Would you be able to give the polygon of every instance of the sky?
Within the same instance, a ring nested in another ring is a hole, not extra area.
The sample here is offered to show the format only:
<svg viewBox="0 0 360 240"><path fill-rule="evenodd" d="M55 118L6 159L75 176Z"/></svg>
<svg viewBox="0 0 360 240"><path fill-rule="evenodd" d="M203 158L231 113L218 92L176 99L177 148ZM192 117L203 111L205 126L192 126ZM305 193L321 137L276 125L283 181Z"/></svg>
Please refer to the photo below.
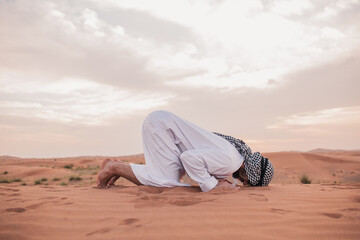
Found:
<svg viewBox="0 0 360 240"><path fill-rule="evenodd" d="M151 111L168 110L204 128L243 139L254 151L266 152L283 151L306 151L316 148L345 149L360 149L360 0L320 0L316 1L278 0L170 0L75 0L0 0L0 154L22 157L54 157L98 155L115 156L142 153L141 129L143 120Z"/></svg>

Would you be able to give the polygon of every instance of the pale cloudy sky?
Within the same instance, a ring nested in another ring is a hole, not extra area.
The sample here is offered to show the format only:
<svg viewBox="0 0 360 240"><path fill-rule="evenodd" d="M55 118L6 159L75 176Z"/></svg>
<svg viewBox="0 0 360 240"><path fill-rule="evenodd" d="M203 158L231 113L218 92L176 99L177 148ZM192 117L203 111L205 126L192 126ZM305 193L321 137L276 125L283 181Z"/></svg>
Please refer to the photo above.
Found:
<svg viewBox="0 0 360 240"><path fill-rule="evenodd" d="M315 148L360 149L360 0L321 0L317 1L295 0L197 0L141 0L62 0L0 0L0 155L12 155L24 157L53 157L87 155L122 155L142 152L141 135L141 124L147 114L158 109L169 110L207 129L220 132L244 139L256 151L309 150Z"/></svg>

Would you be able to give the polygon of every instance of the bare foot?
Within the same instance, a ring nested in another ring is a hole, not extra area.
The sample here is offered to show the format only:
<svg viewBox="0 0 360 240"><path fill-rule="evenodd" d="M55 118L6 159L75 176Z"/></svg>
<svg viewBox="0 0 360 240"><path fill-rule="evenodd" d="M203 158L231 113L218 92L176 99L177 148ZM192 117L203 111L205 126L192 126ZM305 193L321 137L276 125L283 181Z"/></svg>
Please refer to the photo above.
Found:
<svg viewBox="0 0 360 240"><path fill-rule="evenodd" d="M116 184L114 184L120 176L115 176L111 178L108 184L109 186L113 186Z"/></svg>
<svg viewBox="0 0 360 240"><path fill-rule="evenodd" d="M108 187L107 185L110 180L111 179L116 176L115 172L112 167L114 163L115 162L109 159L107 159L103 161L102 168L99 173L97 177L97 184L98 188L103 189L109 188Z"/></svg>
<svg viewBox="0 0 360 240"><path fill-rule="evenodd" d="M107 159L103 160L103 161L101 165L101 169L99 170L103 170L104 167L109 161L113 161L110 159Z"/></svg>
<svg viewBox="0 0 360 240"><path fill-rule="evenodd" d="M100 173L103 169L106 164L110 161L112 160L110 159L104 159L106 160L102 160L104 161L102 162L100 170L98 176ZM97 182L96 182L98 186L100 184L99 180L99 176L97 179Z"/></svg>
<svg viewBox="0 0 360 240"><path fill-rule="evenodd" d="M116 176L112 177L108 183L108 186L115 186L115 182L117 181L120 176ZM121 162L121 160L119 160L115 159L115 160L112 161Z"/></svg>

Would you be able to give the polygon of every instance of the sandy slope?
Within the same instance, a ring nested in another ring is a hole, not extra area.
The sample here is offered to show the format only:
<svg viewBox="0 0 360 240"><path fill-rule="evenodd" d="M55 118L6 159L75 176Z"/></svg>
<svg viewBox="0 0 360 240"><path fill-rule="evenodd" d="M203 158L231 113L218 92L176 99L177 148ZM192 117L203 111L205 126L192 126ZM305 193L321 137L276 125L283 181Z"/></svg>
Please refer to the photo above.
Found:
<svg viewBox="0 0 360 240"><path fill-rule="evenodd" d="M300 177L304 174L310 177L314 183L328 183L351 182L360 182L360 152L348 151L343 151L340 155L340 153L325 152L320 154L297 152L284 152L268 153L264 154L273 162L276 172L273 183L298 183Z"/></svg>
<svg viewBox="0 0 360 240"><path fill-rule="evenodd" d="M99 163L106 157L88 157L53 159L38 159L0 158L0 180L7 179L10 183L0 183L0 239L231 239L235 238L256 239L360 239L360 188L359 177L360 167L359 152L344 152L338 153L328 152L315 153L281 152L265 154L272 159L277 172L270 187L243 188L239 191L213 191L203 194L198 187L186 188L169 188L137 187L124 180L120 180L115 187L107 190L100 190L93 187ZM307 174L315 184L299 185L299 177L303 174ZM116 158L131 162L143 162L143 155ZM69 181L70 176L79 176L81 180ZM39 180L39 184L35 185L35 180ZM63 167L72 165L71 169ZM11 182L17 178L19 182Z"/></svg>

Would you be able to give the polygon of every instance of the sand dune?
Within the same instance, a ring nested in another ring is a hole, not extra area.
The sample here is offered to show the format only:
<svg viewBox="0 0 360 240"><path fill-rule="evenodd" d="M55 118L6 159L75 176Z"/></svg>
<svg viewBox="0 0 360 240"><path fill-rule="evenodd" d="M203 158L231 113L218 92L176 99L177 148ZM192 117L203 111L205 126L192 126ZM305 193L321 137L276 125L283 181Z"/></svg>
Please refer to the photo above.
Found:
<svg viewBox="0 0 360 240"><path fill-rule="evenodd" d="M355 180L349 181L349 179L354 178L354 179L359 178L360 170L360 156L357 156L355 151L343 151L341 154L337 153L333 154L332 152L324 152L320 154L297 152L286 152L266 153L265 156L269 157L272 161L276 170L276 173L273 180L273 183L298 183L301 176L305 173L315 183L328 183L351 182ZM360 183L360 179L354 181Z"/></svg>
<svg viewBox="0 0 360 240"><path fill-rule="evenodd" d="M359 152L353 151L333 152L327 151L319 153L281 152L264 154L274 162L276 172L273 182L269 187L243 188L239 190L216 190L204 193L196 186L189 188L160 188L137 186L120 178L115 187L104 191L94 187L99 164L107 157L89 157L38 159L26 159L7 157L0 157L0 239L224 239L242 238L249 239L360 239L360 165ZM130 162L144 162L143 155L111 157ZM313 184L300 184L300 176L307 174Z"/></svg>

